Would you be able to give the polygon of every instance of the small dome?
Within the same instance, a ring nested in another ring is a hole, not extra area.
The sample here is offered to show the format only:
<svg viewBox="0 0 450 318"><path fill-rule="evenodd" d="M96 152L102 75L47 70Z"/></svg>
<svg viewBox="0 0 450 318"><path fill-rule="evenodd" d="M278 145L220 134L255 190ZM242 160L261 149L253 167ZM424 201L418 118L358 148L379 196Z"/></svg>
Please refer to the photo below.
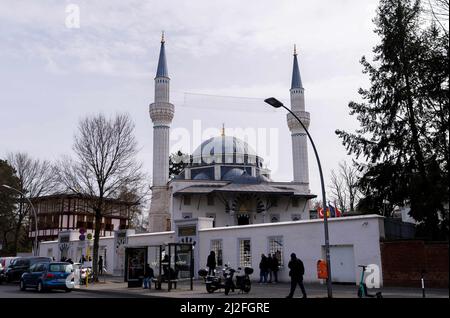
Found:
<svg viewBox="0 0 450 318"><path fill-rule="evenodd" d="M244 173L231 179L231 182L237 184L256 184L260 183L260 181L258 177L252 176L248 174L244 170Z"/></svg>
<svg viewBox="0 0 450 318"><path fill-rule="evenodd" d="M237 168L233 168L223 175L222 180L231 180L244 174L244 170Z"/></svg>
<svg viewBox="0 0 450 318"><path fill-rule="evenodd" d="M270 179L267 177L263 175L260 175L257 177L259 182L270 182Z"/></svg>
<svg viewBox="0 0 450 318"><path fill-rule="evenodd" d="M210 178L206 173L202 172L194 176L193 180L210 180Z"/></svg>

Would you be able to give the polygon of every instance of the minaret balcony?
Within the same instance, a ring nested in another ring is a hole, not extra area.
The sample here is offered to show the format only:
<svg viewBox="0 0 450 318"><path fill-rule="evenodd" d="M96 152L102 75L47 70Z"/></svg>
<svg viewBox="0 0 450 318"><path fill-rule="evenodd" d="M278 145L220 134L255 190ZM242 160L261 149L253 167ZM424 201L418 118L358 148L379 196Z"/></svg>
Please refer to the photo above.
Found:
<svg viewBox="0 0 450 318"><path fill-rule="evenodd" d="M302 126L292 114L288 113L287 116L287 121L290 131L298 130L302 130ZM306 128L308 128L310 123L310 116L309 112L301 111L293 111L295 114L301 121Z"/></svg>
<svg viewBox="0 0 450 318"><path fill-rule="evenodd" d="M170 103L164 102L157 102L150 104L149 109L150 116L152 120L155 125L168 125L171 123L174 116L174 105Z"/></svg>

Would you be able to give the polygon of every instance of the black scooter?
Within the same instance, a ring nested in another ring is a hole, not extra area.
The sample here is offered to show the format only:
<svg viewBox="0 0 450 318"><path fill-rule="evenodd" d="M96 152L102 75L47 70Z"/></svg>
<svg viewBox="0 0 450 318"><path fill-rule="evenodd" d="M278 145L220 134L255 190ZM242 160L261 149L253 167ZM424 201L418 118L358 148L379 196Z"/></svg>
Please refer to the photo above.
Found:
<svg viewBox="0 0 450 318"><path fill-rule="evenodd" d="M214 275L208 275L208 271L204 269L199 270L199 276L203 277L205 281L206 289L208 293L212 293L217 290L223 288L225 292L225 295L228 295L230 291L234 292L236 288L243 292L248 293L251 289L251 283L249 275L253 273L253 269L248 267L245 268L243 274L241 268L238 268L236 279L236 284L234 281L235 270L226 264L222 271L223 279L220 275L216 275L216 271L214 271Z"/></svg>
<svg viewBox="0 0 450 318"><path fill-rule="evenodd" d="M217 290L220 289L225 288L225 285L222 279L219 275L216 275L217 270L214 270L213 275L209 275L209 274L208 270L204 269L200 269L198 273L200 277L204 279L206 287L206 289L208 293L212 293Z"/></svg>
<svg viewBox="0 0 450 318"><path fill-rule="evenodd" d="M231 291L230 290L234 292L235 288L239 290L243 293L249 293L252 287L252 283L250 280L250 276L253 272L253 268L249 267L245 267L243 271L241 267L238 267L237 271L233 270L235 269L230 269L231 274L225 282L225 295L229 295L227 294ZM236 275L236 283L234 283L233 278L234 275Z"/></svg>

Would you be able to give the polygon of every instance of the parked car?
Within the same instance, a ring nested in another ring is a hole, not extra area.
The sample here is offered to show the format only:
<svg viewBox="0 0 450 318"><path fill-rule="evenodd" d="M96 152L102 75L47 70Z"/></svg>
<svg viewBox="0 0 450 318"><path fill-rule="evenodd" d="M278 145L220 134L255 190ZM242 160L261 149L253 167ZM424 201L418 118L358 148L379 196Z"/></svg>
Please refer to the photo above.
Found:
<svg viewBox="0 0 450 318"><path fill-rule="evenodd" d="M42 262L48 263L53 260L49 257L18 257L13 261L7 269L5 273L5 281L10 282L19 281L23 273L29 271L30 267L37 263L44 263Z"/></svg>
<svg viewBox="0 0 450 318"><path fill-rule="evenodd" d="M52 289L61 289L70 292L73 287L73 280L68 282L68 276L73 272L73 268L72 264L65 262L45 262L43 263L36 263L29 268L22 276L20 280L20 290L23 291L30 287L35 288L40 292Z"/></svg>
<svg viewBox="0 0 450 318"><path fill-rule="evenodd" d="M5 279L5 273L10 264L11 264L16 257L1 257L0 260L0 285Z"/></svg>

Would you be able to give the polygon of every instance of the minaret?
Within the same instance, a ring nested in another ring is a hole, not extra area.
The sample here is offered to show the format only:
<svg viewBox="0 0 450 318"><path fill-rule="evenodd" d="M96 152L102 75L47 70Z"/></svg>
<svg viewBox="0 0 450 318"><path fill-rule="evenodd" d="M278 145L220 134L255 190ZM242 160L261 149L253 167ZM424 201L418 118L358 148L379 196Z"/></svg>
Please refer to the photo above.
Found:
<svg viewBox="0 0 450 318"><path fill-rule="evenodd" d="M165 44L164 33L162 33L160 53L155 80L155 91L154 102L149 107L150 117L153 123L153 171L152 196L149 219L150 232L159 232L168 230L170 226L169 195L167 184L169 176L169 135L170 127L174 114L174 105L169 102L169 92L170 80L168 76L168 72L165 51Z"/></svg>
<svg viewBox="0 0 450 318"><path fill-rule="evenodd" d="M308 157L307 148L307 136L305 131L297 120L291 115L291 114L287 114L287 120L288 126L291 132L292 142L293 166L293 172L294 182L306 183L309 187ZM307 129L309 126L310 118L310 114L305 111L305 107L304 90L301 79L297 57L296 48L294 44L294 55L292 79L290 93L291 105L291 109L300 119Z"/></svg>

